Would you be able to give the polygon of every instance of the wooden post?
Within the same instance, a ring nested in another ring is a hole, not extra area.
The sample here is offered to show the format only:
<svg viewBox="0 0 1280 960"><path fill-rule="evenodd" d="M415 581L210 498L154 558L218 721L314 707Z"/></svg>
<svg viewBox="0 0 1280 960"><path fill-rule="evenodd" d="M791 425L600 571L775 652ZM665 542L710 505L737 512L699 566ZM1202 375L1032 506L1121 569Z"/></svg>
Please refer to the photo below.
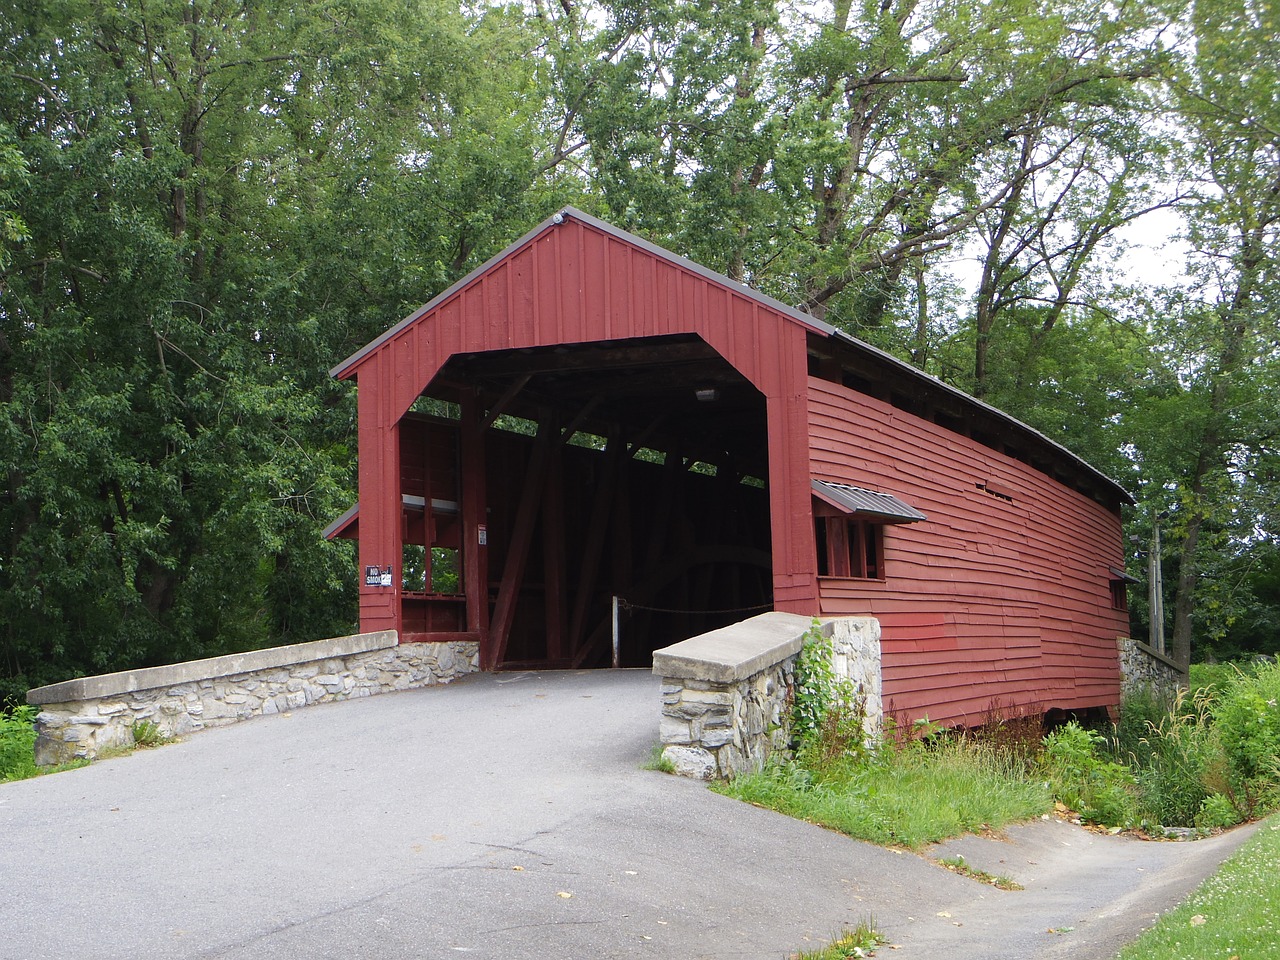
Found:
<svg viewBox="0 0 1280 960"><path fill-rule="evenodd" d="M390 415L387 391L391 387L384 372L378 369L364 379L357 396L360 427L358 438L360 511L359 570L360 626L366 632L401 629L402 513L398 423ZM390 585L368 582L375 567L380 571L390 570Z"/></svg>
<svg viewBox="0 0 1280 960"><path fill-rule="evenodd" d="M609 523L610 508L617 476L621 468L626 445L617 435L610 436L606 449L590 517L578 586L575 597L570 629L570 654L576 657L585 636L586 624L591 597L594 592Z"/></svg>
<svg viewBox="0 0 1280 960"><path fill-rule="evenodd" d="M548 452L543 510L543 544L546 656L548 660L557 661L566 656L565 646L567 623L565 612L566 555L563 474L563 444L558 425L553 417L548 429L558 440Z"/></svg>
<svg viewBox="0 0 1280 960"><path fill-rule="evenodd" d="M542 502L547 460L554 437L549 416L543 416L534 445L515 522L506 562L490 628L492 639L490 646L491 659L484 669L493 669L499 665L505 656L517 600L523 584L525 570L537 518Z"/></svg>
<svg viewBox="0 0 1280 960"><path fill-rule="evenodd" d="M461 502L463 585L466 601L467 629L480 636L482 662L490 659L489 642L487 493L486 488L485 445L486 432L482 422L482 411L477 391L462 396L461 409L460 440L461 474L459 488Z"/></svg>

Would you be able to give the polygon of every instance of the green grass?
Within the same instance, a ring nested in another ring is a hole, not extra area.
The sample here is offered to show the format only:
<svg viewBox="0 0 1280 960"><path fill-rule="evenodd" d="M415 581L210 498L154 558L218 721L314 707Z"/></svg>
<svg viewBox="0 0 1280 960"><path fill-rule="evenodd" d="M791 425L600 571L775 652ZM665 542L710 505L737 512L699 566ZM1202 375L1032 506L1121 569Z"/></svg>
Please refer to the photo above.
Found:
<svg viewBox="0 0 1280 960"><path fill-rule="evenodd" d="M876 931L873 921L868 920L859 923L854 929L846 928L832 938L831 943L815 951L805 951L792 955L788 960L852 960L873 955L878 945L888 942Z"/></svg>
<svg viewBox="0 0 1280 960"><path fill-rule="evenodd" d="M966 833L994 829L1040 815L1051 808L1052 800L1043 783L1029 780L1020 764L1003 752L986 745L945 737L927 745L915 743L899 748L886 745L872 761L827 766L819 776L794 763L770 767L762 772L713 787L726 795L813 822L874 843L918 849L927 844Z"/></svg>
<svg viewBox="0 0 1280 960"><path fill-rule="evenodd" d="M948 858L940 858L936 862L948 870L955 873L998 888L1004 890L1014 891L1024 889L1021 885L1006 875L994 875L982 869L971 867L962 855Z"/></svg>
<svg viewBox="0 0 1280 960"><path fill-rule="evenodd" d="M1252 839L1182 905L1164 916L1160 922L1123 951L1117 960L1201 960L1207 958L1250 960L1275 960L1280 957L1280 915L1274 907L1280 900L1280 816L1271 816Z"/></svg>
<svg viewBox="0 0 1280 960"><path fill-rule="evenodd" d="M649 756L642 765L642 769L670 774L675 774L675 765L669 758L664 755L664 744L657 743L652 746Z"/></svg>

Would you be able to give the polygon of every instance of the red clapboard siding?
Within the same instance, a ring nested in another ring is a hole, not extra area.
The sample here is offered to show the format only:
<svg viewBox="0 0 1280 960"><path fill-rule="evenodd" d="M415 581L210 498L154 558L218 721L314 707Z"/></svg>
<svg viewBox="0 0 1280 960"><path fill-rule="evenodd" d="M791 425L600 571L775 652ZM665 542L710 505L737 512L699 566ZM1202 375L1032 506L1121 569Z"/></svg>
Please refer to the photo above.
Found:
<svg viewBox="0 0 1280 960"><path fill-rule="evenodd" d="M1010 456L841 385L809 377L806 338L823 332L803 316L574 211L548 221L339 366L337 376L359 379L360 565L394 568L393 588L361 587L361 629L405 629L411 618L400 595L401 493L424 495L446 474L432 465L452 460L454 452L404 416L452 355L687 334L703 339L765 396L768 432L768 487L774 607L794 612L877 616L883 625L885 694L895 710L952 722L970 722L993 705L1083 707L1116 703L1119 692L1115 637L1127 629L1125 614L1111 610L1108 566L1122 564L1118 514ZM884 581L818 579L810 486L812 476L898 495L929 515L923 523L889 526L884 533ZM496 564L514 522L514 504L496 495L477 506L460 490L464 542L475 543L479 523L491 524L490 560ZM485 640L484 596L468 596L469 624ZM435 634L443 626L414 619L415 629ZM473 479L487 476L477 459Z"/></svg>
<svg viewBox="0 0 1280 960"><path fill-rule="evenodd" d="M1110 608L1108 565L1123 565L1119 518L1114 512L1021 462L935 424L837 384L812 377L808 379L812 475L893 494L928 514L928 521L885 528L885 581L819 579L823 614L873 615L881 619L885 698L896 711L941 722L972 723L995 705L1076 708L1115 704L1120 692L1115 638L1128 629L1125 615ZM986 485L1013 496L1012 502L985 492Z"/></svg>

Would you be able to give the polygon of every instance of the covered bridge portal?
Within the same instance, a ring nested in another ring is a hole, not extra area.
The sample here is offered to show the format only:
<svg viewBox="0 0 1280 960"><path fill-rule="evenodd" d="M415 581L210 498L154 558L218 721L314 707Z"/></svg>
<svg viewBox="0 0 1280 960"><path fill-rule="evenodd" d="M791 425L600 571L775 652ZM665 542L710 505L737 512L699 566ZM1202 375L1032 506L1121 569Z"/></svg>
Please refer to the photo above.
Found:
<svg viewBox="0 0 1280 960"><path fill-rule="evenodd" d="M627 605L621 662L647 666L652 650L767 609L805 614L874 615L882 620L885 695L892 708L945 720L971 720L994 703L1005 709L1105 706L1119 701L1116 638L1128 625L1114 586L1122 561L1119 514L1124 491L1060 447L1003 414L793 309L571 208L550 219L333 370L336 376L358 380L360 499L328 532L359 539L361 630L399 630L401 642L476 639L485 669L608 664L612 596Z"/></svg>

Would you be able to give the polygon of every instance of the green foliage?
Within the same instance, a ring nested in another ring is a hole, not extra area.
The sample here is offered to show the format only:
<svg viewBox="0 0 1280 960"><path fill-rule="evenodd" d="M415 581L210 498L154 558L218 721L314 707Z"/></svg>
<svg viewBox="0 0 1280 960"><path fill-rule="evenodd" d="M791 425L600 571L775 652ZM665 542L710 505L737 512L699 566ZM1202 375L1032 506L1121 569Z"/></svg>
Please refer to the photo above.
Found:
<svg viewBox="0 0 1280 960"><path fill-rule="evenodd" d="M133 737L135 746L143 748L153 748L172 742L174 738L164 733L162 729L154 722L147 720L140 720L133 725Z"/></svg>
<svg viewBox="0 0 1280 960"><path fill-rule="evenodd" d="M887 743L875 753L860 760L845 760L814 770L797 763L773 764L762 772L714 788L725 794L829 827L870 842L915 848L967 832L993 829L1043 813L1051 802L1042 782L1027 780L1020 761L987 745L975 744L951 735L896 746Z"/></svg>
<svg viewBox="0 0 1280 960"><path fill-rule="evenodd" d="M1241 814L1229 798L1221 794L1216 793L1205 797L1194 819L1195 826L1208 831L1223 829L1236 825L1241 822Z"/></svg>
<svg viewBox="0 0 1280 960"><path fill-rule="evenodd" d="M663 743L655 743L650 751L650 755L642 765L642 769L670 774L675 774L675 764L665 755Z"/></svg>
<svg viewBox="0 0 1280 960"><path fill-rule="evenodd" d="M1227 792L1242 818L1249 819L1280 804L1280 706L1280 664L1270 664L1259 668L1253 676L1239 678L1224 690L1215 709L1216 729L1226 761Z"/></svg>
<svg viewBox="0 0 1280 960"><path fill-rule="evenodd" d="M0 709L0 782L27 778L36 775L33 751L36 736L34 728L35 708L21 705L8 712Z"/></svg>
<svg viewBox="0 0 1280 960"><path fill-rule="evenodd" d="M806 633L802 648L796 659L790 716L792 745L802 766L818 769L839 761L863 758L866 754L865 699L851 679L838 676L835 669L833 639L825 633L816 619Z"/></svg>
<svg viewBox="0 0 1280 960"><path fill-rule="evenodd" d="M1225 787L1221 746L1213 725L1211 694L1201 693L1194 695L1182 694L1159 715L1142 717L1145 728L1135 740L1123 733L1118 738L1117 758L1131 763L1137 777L1142 815L1147 821L1166 826L1190 826L1196 823L1207 800ZM1127 704L1122 712L1121 731L1125 730L1124 715L1130 709Z"/></svg>
<svg viewBox="0 0 1280 960"><path fill-rule="evenodd" d="M1273 816L1215 875L1205 882L1179 907L1161 916L1159 922L1121 952L1117 960L1186 960L1209 957L1275 957L1275 945L1280 942L1280 925L1275 908L1280 899L1280 871L1275 870L1280 858L1280 820Z"/></svg>
<svg viewBox="0 0 1280 960"><path fill-rule="evenodd" d="M1135 778L1130 768L1104 757L1106 738L1071 721L1046 736L1041 768L1055 796L1084 820L1111 826L1128 827L1137 821L1138 809Z"/></svg>
<svg viewBox="0 0 1280 960"><path fill-rule="evenodd" d="M1131 764L1137 776L1141 814L1145 820L1167 826L1223 827L1254 818L1280 805L1280 717L1275 706L1280 693L1279 666L1251 665L1245 670L1227 664L1192 667L1192 690L1182 693L1170 707L1159 712L1155 702L1134 696L1126 700L1112 747L1113 758Z"/></svg>

